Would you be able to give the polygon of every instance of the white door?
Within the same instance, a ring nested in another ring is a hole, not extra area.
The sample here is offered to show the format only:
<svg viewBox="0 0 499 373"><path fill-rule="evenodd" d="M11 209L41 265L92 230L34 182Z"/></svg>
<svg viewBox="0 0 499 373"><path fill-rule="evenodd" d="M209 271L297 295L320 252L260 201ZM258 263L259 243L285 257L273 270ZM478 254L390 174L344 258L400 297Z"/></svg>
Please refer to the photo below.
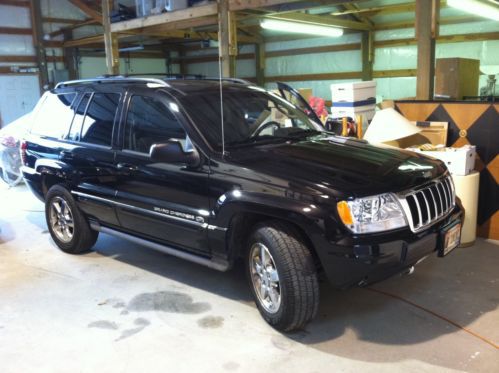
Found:
<svg viewBox="0 0 499 373"><path fill-rule="evenodd" d="M40 96L38 75L0 75L0 116L3 126L4 126L32 110L36 104Z"/></svg>

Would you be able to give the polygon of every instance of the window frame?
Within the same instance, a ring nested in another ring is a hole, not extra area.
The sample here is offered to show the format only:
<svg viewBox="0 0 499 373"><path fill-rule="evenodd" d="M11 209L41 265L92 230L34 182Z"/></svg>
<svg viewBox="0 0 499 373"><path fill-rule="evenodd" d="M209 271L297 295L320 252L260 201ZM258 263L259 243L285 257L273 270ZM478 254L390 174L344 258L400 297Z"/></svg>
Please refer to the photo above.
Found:
<svg viewBox="0 0 499 373"><path fill-rule="evenodd" d="M183 122L182 117L177 113L168 108L169 104L174 102L156 92L137 90L127 92L121 118L121 124L119 134L119 147L121 152L142 157L150 160L150 154L137 151L125 148L125 138L128 121L128 117L132 103L133 96L149 97L159 102L164 105L166 109L170 111L177 121L184 132L186 137L190 137L187 129Z"/></svg>
<svg viewBox="0 0 499 373"><path fill-rule="evenodd" d="M78 103L73 108L74 113L72 122L66 136L63 140L69 143L77 145L82 144L86 146L109 150L115 148L115 141L117 134L119 124L121 119L122 113L122 102L124 95L122 92L116 91L85 90L77 93L80 95L77 99ZM111 138L110 145L106 145L96 144L88 142L82 141L81 134L85 120L87 115L88 109L93 99L95 94L114 94L118 95L118 100L114 117L113 122L113 128L111 132ZM79 135L78 140L72 140L68 138L76 116L76 110L79 106L86 94L90 94L90 97L85 109L82 122L79 131Z"/></svg>

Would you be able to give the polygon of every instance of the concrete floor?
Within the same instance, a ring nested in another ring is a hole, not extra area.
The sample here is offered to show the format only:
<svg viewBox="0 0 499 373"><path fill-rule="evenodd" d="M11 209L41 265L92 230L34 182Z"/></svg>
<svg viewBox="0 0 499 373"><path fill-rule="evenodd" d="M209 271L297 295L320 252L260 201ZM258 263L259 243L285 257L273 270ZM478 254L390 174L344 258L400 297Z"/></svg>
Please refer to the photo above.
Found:
<svg viewBox="0 0 499 373"><path fill-rule="evenodd" d="M93 253L74 257L60 252L51 241L45 223L42 204L33 198L24 186L8 189L2 184L0 194L0 372L136 372L278 371L323 372L338 371L351 372L368 371L441 372L446 371L499 372L499 349L435 316L402 301L367 289L354 289L340 293L322 283L320 315L303 331L287 335L274 331L261 319L252 301L241 270L221 273L101 234ZM413 275L394 278L372 287L402 297L435 312L497 344L499 340L499 244L479 239L474 247L458 249L445 259L431 258L420 264Z"/></svg>

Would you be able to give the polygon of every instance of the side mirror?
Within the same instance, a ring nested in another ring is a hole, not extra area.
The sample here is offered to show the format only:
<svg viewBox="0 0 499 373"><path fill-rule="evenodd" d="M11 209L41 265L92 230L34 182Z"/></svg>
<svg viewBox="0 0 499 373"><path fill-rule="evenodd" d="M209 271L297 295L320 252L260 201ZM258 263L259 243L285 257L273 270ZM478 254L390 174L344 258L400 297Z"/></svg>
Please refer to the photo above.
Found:
<svg viewBox="0 0 499 373"><path fill-rule="evenodd" d="M186 152L183 148L181 142L177 140L170 140L165 143L157 144L153 144L150 149L150 157L153 161L157 162L174 163L183 163L191 167L198 165L200 161L200 157L198 152L193 148Z"/></svg>

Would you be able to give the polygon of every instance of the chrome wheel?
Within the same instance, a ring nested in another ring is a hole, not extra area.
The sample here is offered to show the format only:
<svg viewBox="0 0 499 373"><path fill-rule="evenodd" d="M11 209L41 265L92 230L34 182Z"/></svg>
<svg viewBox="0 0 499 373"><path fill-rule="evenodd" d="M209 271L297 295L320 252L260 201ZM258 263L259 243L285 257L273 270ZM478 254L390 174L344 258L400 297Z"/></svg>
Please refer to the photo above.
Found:
<svg viewBox="0 0 499 373"><path fill-rule="evenodd" d="M279 309L281 302L281 290L279 280L279 275L273 258L266 246L261 243L255 243L250 250L250 258L249 262L252 284L260 303L265 310L270 313L276 313Z"/></svg>
<svg viewBox="0 0 499 373"><path fill-rule="evenodd" d="M71 210L68 204L62 197L57 196L52 199L50 207L50 222L52 230L57 238L64 243L68 243L72 240L74 233L74 226L73 215Z"/></svg>

